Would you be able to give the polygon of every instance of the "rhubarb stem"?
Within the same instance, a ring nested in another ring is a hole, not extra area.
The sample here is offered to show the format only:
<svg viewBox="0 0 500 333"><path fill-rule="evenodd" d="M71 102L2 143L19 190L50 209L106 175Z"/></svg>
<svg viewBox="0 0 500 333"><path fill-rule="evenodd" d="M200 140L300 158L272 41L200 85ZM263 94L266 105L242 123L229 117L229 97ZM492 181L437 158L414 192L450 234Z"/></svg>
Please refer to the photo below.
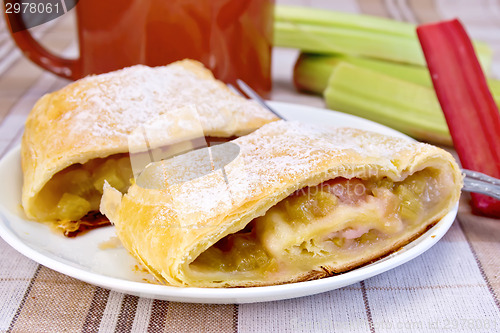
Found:
<svg viewBox="0 0 500 333"><path fill-rule="evenodd" d="M419 26L417 31L432 79L436 93L450 130L454 145L464 168L481 172L496 178L500 178L500 114L490 91L471 42L465 30L459 21L454 20ZM500 217L500 201L484 195L472 193L472 202L475 212L486 215Z"/></svg>

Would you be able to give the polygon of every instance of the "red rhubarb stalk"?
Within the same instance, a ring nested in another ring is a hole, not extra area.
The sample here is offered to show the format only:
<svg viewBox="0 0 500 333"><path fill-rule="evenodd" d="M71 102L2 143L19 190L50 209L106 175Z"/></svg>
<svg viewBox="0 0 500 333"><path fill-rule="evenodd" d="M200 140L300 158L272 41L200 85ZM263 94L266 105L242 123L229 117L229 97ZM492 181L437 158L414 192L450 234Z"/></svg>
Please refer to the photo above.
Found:
<svg viewBox="0 0 500 333"><path fill-rule="evenodd" d="M454 20L418 26L417 32L428 66L436 93L445 116L456 151L464 168L481 172L500 179L500 113L489 90L484 74L478 61L471 42L465 30L459 21ZM500 218L500 201L484 195L472 193L472 206L476 213Z"/></svg>

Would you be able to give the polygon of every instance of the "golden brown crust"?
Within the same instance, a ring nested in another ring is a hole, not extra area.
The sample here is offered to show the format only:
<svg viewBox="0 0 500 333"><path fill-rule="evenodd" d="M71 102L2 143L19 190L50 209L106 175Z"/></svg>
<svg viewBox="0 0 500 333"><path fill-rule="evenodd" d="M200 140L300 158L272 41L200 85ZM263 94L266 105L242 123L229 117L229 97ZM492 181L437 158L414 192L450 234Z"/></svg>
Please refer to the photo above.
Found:
<svg viewBox="0 0 500 333"><path fill-rule="evenodd" d="M34 200L37 194L54 174L73 164L86 162L91 159L107 157L114 154L128 152L127 136L141 124L154 122L156 117L167 116L174 109L190 106L195 107L206 136L227 137L246 134L277 118L256 104L232 93L224 84L214 79L211 73L198 62L185 60L167 66L152 68L140 65L102 75L90 76L72 83L60 90L43 96L35 105L27 120L22 142L21 154L24 177L22 203L28 217L35 218L33 211Z"/></svg>
<svg viewBox="0 0 500 333"><path fill-rule="evenodd" d="M160 280L173 285L214 287L229 286L256 286L301 281L327 276L331 272L341 272L375 259L399 248L445 215L458 200L462 181L461 175L457 165L449 153L433 146L355 129L323 127L280 121L265 126L253 133L235 140L241 149L240 155L225 167L225 177L220 170L182 183L183 175L196 167L198 151L157 164L157 170L170 186L163 189L146 189L134 184L125 196L106 186L100 210L115 224L118 235L125 247L150 269ZM264 215L266 211L298 189L319 184L325 181L339 177L350 178L387 177L395 182L404 180L408 176L427 167L439 169L451 177L450 195L443 199L443 208L410 235L404 235L399 241L355 262L333 266L324 265L308 272L294 272L276 277L249 280L199 281L190 274L189 266L200 254L225 236L241 230L254 218Z"/></svg>

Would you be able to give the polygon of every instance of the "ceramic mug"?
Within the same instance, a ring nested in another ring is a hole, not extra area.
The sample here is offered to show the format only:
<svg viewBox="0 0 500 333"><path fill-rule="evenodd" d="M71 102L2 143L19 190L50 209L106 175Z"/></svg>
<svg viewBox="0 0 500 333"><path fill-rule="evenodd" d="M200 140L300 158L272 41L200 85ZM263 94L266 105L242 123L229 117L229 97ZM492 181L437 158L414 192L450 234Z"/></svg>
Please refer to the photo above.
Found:
<svg viewBox="0 0 500 333"><path fill-rule="evenodd" d="M218 79L228 83L234 83L236 79L242 79L263 96L267 96L271 89L271 54L273 23L274 0L90 0L71 1L76 7L77 27L80 53L78 59L65 59L51 53L35 41L27 28L26 17L11 10L7 16L12 36L26 56L41 67L63 77L74 80L90 74L98 74L137 64L145 64L151 66L164 65L177 60L188 58L200 61L211 70ZM11 0L4 2L26 2L30 0ZM60 0L63 4L71 0Z"/></svg>

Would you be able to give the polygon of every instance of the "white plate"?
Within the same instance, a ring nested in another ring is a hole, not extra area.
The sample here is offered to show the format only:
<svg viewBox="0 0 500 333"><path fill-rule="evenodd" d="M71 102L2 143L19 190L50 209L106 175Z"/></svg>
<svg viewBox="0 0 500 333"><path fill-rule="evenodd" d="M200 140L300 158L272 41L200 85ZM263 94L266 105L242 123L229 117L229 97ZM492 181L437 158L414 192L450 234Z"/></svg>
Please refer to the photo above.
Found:
<svg viewBox="0 0 500 333"><path fill-rule="evenodd" d="M286 299L315 294L343 287L376 275L398 266L416 257L426 251L444 235L453 222L457 212L458 205L431 229L417 239L398 251L369 265L335 276L318 280L267 287L214 289L208 288L181 288L152 284L153 278L147 274L137 269L137 264L123 247L103 250L98 246L115 235L113 226L94 230L76 238L68 239L53 232L46 225L26 220L20 204L22 180L20 161L20 148L18 147L8 153L0 163L0 236L19 252L43 265L62 273L92 284L117 291L140 296L182 302L211 303L246 303ZM304 106L273 102L272 106L282 115L289 120L299 120L304 122L323 123L360 128L400 137L407 137L394 130L367 120L337 112Z"/></svg>

